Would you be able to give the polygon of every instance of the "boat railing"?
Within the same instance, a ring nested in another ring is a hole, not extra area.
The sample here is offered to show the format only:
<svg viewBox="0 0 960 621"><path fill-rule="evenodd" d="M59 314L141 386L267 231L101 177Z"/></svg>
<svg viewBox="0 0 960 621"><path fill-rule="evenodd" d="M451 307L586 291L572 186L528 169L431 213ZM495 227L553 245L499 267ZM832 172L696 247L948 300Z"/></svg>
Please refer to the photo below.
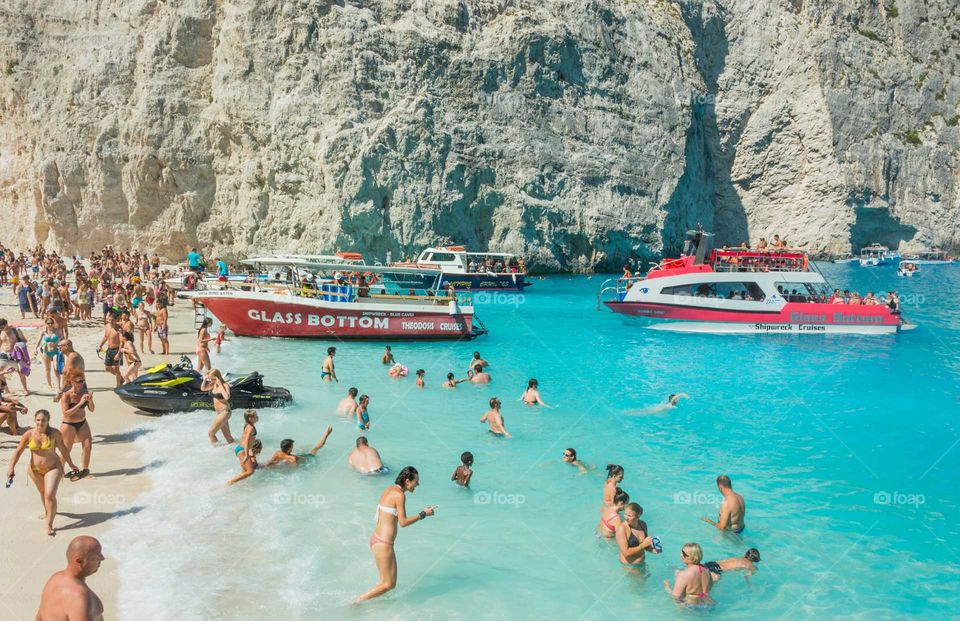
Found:
<svg viewBox="0 0 960 621"><path fill-rule="evenodd" d="M597 309L599 310L605 297L612 298L622 302L629 288L644 278L637 276L627 278L623 277L606 279L602 284L597 297Z"/></svg>

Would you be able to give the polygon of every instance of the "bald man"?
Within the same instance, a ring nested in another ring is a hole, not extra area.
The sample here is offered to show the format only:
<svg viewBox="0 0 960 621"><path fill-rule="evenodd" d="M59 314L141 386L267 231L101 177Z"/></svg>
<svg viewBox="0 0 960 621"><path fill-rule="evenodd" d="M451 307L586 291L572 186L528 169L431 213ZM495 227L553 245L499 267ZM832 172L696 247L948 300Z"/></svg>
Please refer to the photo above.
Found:
<svg viewBox="0 0 960 621"><path fill-rule="evenodd" d="M66 554L67 565L64 570L54 573L48 580L44 587L35 621L102 621L104 612L101 600L86 584L85 578L97 572L103 559L100 541L90 536L77 536L69 543Z"/></svg>

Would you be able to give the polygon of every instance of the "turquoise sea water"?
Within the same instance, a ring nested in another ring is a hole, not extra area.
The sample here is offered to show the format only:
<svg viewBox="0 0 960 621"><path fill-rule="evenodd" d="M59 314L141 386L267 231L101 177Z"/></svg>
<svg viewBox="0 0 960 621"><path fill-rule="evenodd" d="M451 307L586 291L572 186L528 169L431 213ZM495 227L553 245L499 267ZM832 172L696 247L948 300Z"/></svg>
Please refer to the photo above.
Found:
<svg viewBox="0 0 960 621"><path fill-rule="evenodd" d="M391 380L379 360L382 343L340 344L337 362L340 385L320 385L318 378L326 342L243 339L229 340L215 365L230 371L260 370L270 383L292 389L295 407L263 412L258 434L265 444L264 459L288 436L305 452L330 424L335 430L315 465L292 472L262 472L233 488L223 485L239 469L230 447L210 448L204 435L212 413L179 414L145 422L139 442L153 480L153 488L135 503L146 508L122 518L105 538L105 553L121 565L120 611L125 618L186 619L280 618L435 619L746 619L885 619L953 617L960 586L957 470L960 465L960 318L955 293L960 287L960 267L930 267L917 279L897 279L894 269L823 265L827 277L838 287L901 292L904 313L921 327L895 336L758 335L732 336L664 333L626 325L611 312L595 310L595 296L603 278L552 276L520 295L477 306L490 335L469 343L394 343L397 360L427 370L428 389L416 390L413 377ZM367 544L379 495L393 478L356 476L344 463L358 431L333 410L350 385L371 396L369 438L394 472L411 463L421 471L421 487L407 500L408 512L438 503L437 516L400 531L397 545L399 588L380 600L353 607L349 601L376 583L377 575ZM651 532L662 539L664 554L648 557L646 578L623 573L614 546L595 538L603 480L601 470L581 477L559 459L569 445L591 464L621 463L627 471L622 487L642 506ZM679 609L661 586L680 566L679 547L690 540L701 543L708 561L740 554L757 546L763 559L749 584L739 574L726 575L712 592L719 605L708 613ZM747 501L747 529L741 537L721 535L698 518L716 515L715 476L726 472ZM492 385L442 390L438 385L450 369L461 377L475 348L491 363ZM511 440L493 439L479 422L490 396L500 396ZM456 489L449 479L464 449L476 456L472 490ZM554 409L527 408L516 402L530 377L539 378L543 397ZM691 395L677 409L659 415L635 416L675 391ZM240 412L232 418L239 436Z"/></svg>

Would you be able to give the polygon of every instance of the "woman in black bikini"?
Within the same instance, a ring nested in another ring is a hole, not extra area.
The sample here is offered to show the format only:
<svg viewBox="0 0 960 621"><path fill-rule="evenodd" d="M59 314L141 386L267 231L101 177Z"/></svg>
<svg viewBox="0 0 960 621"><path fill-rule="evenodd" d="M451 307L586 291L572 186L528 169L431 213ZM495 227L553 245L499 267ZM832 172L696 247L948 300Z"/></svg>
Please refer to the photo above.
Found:
<svg viewBox="0 0 960 621"><path fill-rule="evenodd" d="M84 383L76 373L70 373L65 378L67 388L60 397L63 418L60 429L68 456L72 451L72 447L75 442L81 442L81 460L82 468L79 472L75 470L66 475L72 482L87 477L89 473L89 467L92 449L92 433L86 418L86 410L95 411L95 406L92 394L87 391Z"/></svg>
<svg viewBox="0 0 960 621"><path fill-rule="evenodd" d="M643 511L641 506L636 503L628 503L624 510L624 520L617 526L616 539L620 553L620 561L623 567L629 571L634 571L644 568L645 550L653 550L653 540L647 534L647 525L640 517Z"/></svg>

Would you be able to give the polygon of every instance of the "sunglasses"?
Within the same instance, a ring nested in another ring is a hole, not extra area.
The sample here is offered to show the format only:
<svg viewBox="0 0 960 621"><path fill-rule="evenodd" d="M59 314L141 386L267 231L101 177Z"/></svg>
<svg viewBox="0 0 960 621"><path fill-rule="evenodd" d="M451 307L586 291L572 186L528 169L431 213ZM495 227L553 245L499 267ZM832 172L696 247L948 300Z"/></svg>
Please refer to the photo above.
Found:
<svg viewBox="0 0 960 621"><path fill-rule="evenodd" d="M566 458L573 458L573 456L572 454L564 453L563 457Z"/></svg>

